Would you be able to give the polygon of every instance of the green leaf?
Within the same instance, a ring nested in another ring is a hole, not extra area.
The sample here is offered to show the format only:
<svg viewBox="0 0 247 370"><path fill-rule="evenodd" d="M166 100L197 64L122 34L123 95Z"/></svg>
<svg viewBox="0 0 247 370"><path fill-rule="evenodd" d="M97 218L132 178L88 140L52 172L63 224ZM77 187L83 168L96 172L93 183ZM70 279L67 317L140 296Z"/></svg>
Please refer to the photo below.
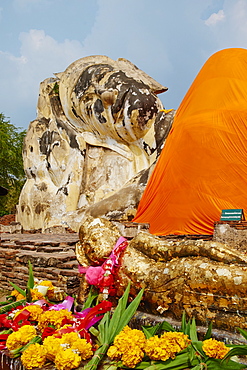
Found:
<svg viewBox="0 0 247 370"><path fill-rule="evenodd" d="M21 294L24 296L26 296L26 292L13 283L11 282L9 282L10 285Z"/></svg>
<svg viewBox="0 0 247 370"><path fill-rule="evenodd" d="M236 345L232 346L231 344L231 347L233 347L226 355L223 360L225 360L233 356L246 356L247 354L247 345Z"/></svg>
<svg viewBox="0 0 247 370"><path fill-rule="evenodd" d="M29 278L27 284L27 288L29 289L33 289L34 285L34 282L33 269L32 265L30 261L28 261L29 273Z"/></svg>
<svg viewBox="0 0 247 370"><path fill-rule="evenodd" d="M187 323L186 320L186 315L184 310L182 317L181 328L181 330L184 334L189 336L190 338L190 324L189 320Z"/></svg>
<svg viewBox="0 0 247 370"><path fill-rule="evenodd" d="M237 329L244 338L247 339L247 331L243 329L239 328L237 328Z"/></svg>
<svg viewBox="0 0 247 370"><path fill-rule="evenodd" d="M1 303L0 301L0 306L3 306L7 304L8 303L12 303L10 302L2 301ZM13 301L12 300L12 302L13 302Z"/></svg>
<svg viewBox="0 0 247 370"><path fill-rule="evenodd" d="M100 333L99 330L98 330L93 326L92 326L88 329L89 331L93 336L98 337Z"/></svg>
<svg viewBox="0 0 247 370"><path fill-rule="evenodd" d="M16 306L24 305L26 303L26 299L24 299L22 300L16 301L6 305L0 308L0 314L6 313L7 312L14 308L18 307Z"/></svg>
<svg viewBox="0 0 247 370"><path fill-rule="evenodd" d="M159 331L162 326L162 323L158 323L157 325L153 326L142 326L142 329L147 339L148 339L153 336Z"/></svg>
<svg viewBox="0 0 247 370"><path fill-rule="evenodd" d="M94 288L95 287L91 285L90 288L90 290L87 298L83 306L83 310L87 308L93 307L92 306L92 304L95 299L96 297L97 299L98 293Z"/></svg>
<svg viewBox="0 0 247 370"><path fill-rule="evenodd" d="M134 299L125 310L122 314L120 318L119 322L117 326L116 334L113 336L112 337L114 340L115 335L117 335L129 322L136 311L139 305L143 295L144 291L144 289L141 289L140 291Z"/></svg>
<svg viewBox="0 0 247 370"><path fill-rule="evenodd" d="M109 345L107 344L103 344L105 345L100 346L95 352L93 356L89 361L84 367L84 370L96 370L98 367L98 365L104 357L109 347Z"/></svg>
<svg viewBox="0 0 247 370"><path fill-rule="evenodd" d="M172 332L175 332L176 331L172 325L165 321L162 322L161 330Z"/></svg>
<svg viewBox="0 0 247 370"><path fill-rule="evenodd" d="M109 328L109 342L112 342L115 337L118 333L118 328L122 315L126 308L128 297L130 289L130 285L129 283L122 297L119 299L118 304L114 311L110 321Z"/></svg>
<svg viewBox="0 0 247 370"><path fill-rule="evenodd" d="M191 368L191 366L195 366L195 365L199 364L199 360L195 357L192 362L189 359L189 353L184 351L179 352L175 358L176 359L169 359L166 361L152 361L152 365L151 363L150 366L146 367L145 370L183 370L186 368Z"/></svg>
<svg viewBox="0 0 247 370"><path fill-rule="evenodd" d="M108 330L110 319L110 311L106 312L98 325L99 334L98 336L99 344L102 345L105 343L106 343L108 335Z"/></svg>
<svg viewBox="0 0 247 370"><path fill-rule="evenodd" d="M26 291L26 299L28 303L31 303L32 301L32 297L30 288L27 288Z"/></svg>
<svg viewBox="0 0 247 370"><path fill-rule="evenodd" d="M27 344L16 349L12 350L9 351L11 356L11 357L15 358L20 356L22 352L23 352L32 344L36 343L40 343L42 342L42 338L40 336L36 336L30 340Z"/></svg>
<svg viewBox="0 0 247 370"><path fill-rule="evenodd" d="M189 336L190 338L193 342L198 341L197 330L196 325L195 318L193 318L191 323L190 326L190 331Z"/></svg>
<svg viewBox="0 0 247 370"><path fill-rule="evenodd" d="M9 334L13 332L13 330L11 329L7 329L2 331L1 330L0 335L5 334Z"/></svg>
<svg viewBox="0 0 247 370"><path fill-rule="evenodd" d="M194 341L196 342L192 342L191 345L195 350L197 352L204 358L207 357L205 353L202 348L203 344L203 342L201 341Z"/></svg>
<svg viewBox="0 0 247 370"><path fill-rule="evenodd" d="M212 323L211 321L208 327L207 331L203 339L204 340L210 339L212 334Z"/></svg>
<svg viewBox="0 0 247 370"><path fill-rule="evenodd" d="M225 360L222 364L222 361L218 359L208 358L205 362L207 365L207 370L223 370L221 369L228 370L235 370L246 369L246 365L238 363L234 361L229 360L227 363Z"/></svg>

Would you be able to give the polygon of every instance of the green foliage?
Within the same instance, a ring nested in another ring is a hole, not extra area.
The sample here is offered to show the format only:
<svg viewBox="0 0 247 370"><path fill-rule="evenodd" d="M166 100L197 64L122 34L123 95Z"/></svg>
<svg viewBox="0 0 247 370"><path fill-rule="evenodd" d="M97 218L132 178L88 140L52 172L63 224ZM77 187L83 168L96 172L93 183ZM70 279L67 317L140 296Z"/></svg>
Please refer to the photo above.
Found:
<svg viewBox="0 0 247 370"><path fill-rule="evenodd" d="M94 301L98 296L98 291L94 289L94 287L95 286L91 285L89 293L87 298L83 306L83 310L89 308L90 306L91 308Z"/></svg>
<svg viewBox="0 0 247 370"><path fill-rule="evenodd" d="M27 284L27 288L29 289L33 289L34 285L34 278L33 271L33 267L30 261L28 261L29 276Z"/></svg>
<svg viewBox="0 0 247 370"><path fill-rule="evenodd" d="M99 348L96 350L94 355L84 368L84 369L88 370L92 370L97 369L98 365L105 355L110 345L113 343L114 339L123 329L129 322L136 311L139 305L144 292L142 288L133 301L128 305L128 301L130 289L130 285L129 283L122 297L119 299L118 304L111 317L110 316L110 312L106 313L103 318L100 322L98 326L98 334Z"/></svg>
<svg viewBox="0 0 247 370"><path fill-rule="evenodd" d="M20 129L11 124L9 120L5 117L3 113L0 113L0 185L8 189L9 191L7 196L0 196L0 216L11 213L15 213L15 207L18 202L20 192L23 185L25 181L25 175L23 167L22 153L23 141L26 134L26 130L19 131Z"/></svg>

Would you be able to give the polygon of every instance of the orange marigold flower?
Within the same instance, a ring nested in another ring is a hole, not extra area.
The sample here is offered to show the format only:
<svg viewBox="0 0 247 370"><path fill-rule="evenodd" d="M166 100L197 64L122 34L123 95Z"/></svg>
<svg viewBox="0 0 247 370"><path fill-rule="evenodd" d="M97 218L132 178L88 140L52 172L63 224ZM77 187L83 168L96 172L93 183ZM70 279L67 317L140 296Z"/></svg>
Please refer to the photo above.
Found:
<svg viewBox="0 0 247 370"><path fill-rule="evenodd" d="M226 354L230 351L230 348L226 347L226 345L222 342L216 340L212 338L209 339L204 341L203 340L203 344L202 348L204 352L205 352L207 356L218 359L223 359Z"/></svg>

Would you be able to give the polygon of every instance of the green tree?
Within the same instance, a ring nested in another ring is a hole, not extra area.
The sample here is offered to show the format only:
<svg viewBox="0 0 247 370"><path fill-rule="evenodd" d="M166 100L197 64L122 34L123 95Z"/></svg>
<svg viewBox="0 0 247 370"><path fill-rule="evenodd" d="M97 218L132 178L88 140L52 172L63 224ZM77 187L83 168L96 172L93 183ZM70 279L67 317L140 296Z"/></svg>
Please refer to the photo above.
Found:
<svg viewBox="0 0 247 370"><path fill-rule="evenodd" d="M23 185L25 181L25 175L23 167L22 153L23 141L26 134L26 130L20 131L20 128L17 128L13 125L10 122L3 113L0 113L0 185L8 189L8 196L0 196L0 216L10 213L15 213L16 205L18 202L20 192Z"/></svg>

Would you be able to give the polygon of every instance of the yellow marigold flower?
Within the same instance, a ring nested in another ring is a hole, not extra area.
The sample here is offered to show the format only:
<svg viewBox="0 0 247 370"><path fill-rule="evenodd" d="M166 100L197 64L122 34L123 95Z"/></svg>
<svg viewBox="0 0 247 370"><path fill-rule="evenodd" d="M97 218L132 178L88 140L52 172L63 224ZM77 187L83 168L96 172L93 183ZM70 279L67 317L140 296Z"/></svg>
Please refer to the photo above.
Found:
<svg viewBox="0 0 247 370"><path fill-rule="evenodd" d="M127 366L131 368L136 367L134 366L143 359L144 353L142 350L144 348L146 341L145 334L141 331L136 329L132 329L127 326L115 337L113 345L108 350L107 355L112 359L122 360L123 365Z"/></svg>
<svg viewBox="0 0 247 370"><path fill-rule="evenodd" d="M224 343L211 338L210 339L203 341L203 345L202 348L204 352L205 352L207 356L212 357L218 359L223 359L225 355L229 352L230 348L226 347Z"/></svg>
<svg viewBox="0 0 247 370"><path fill-rule="evenodd" d="M71 349L69 347L68 349L60 351L59 352L56 356L55 359L55 365L57 370L70 370L79 367L81 361L81 357Z"/></svg>
<svg viewBox="0 0 247 370"><path fill-rule="evenodd" d="M35 327L34 327L30 325L24 325L17 331L10 334L7 339L6 344L6 345L9 350L13 350L18 348L21 346L26 344L33 338L37 335Z"/></svg>
<svg viewBox="0 0 247 370"><path fill-rule="evenodd" d="M143 351L136 347L132 348L131 348L123 354L121 360L124 366L126 366L130 368L134 368L139 362L141 362L144 355Z"/></svg>
<svg viewBox="0 0 247 370"><path fill-rule="evenodd" d="M175 352L178 352L186 348L191 342L187 335L181 332L166 332L159 338L164 339L170 341L171 345L174 346Z"/></svg>
<svg viewBox="0 0 247 370"><path fill-rule="evenodd" d="M84 360L91 358L93 356L92 345L85 340L87 339L79 338L71 345L71 349L77 351L75 352L79 353L83 361Z"/></svg>
<svg viewBox="0 0 247 370"><path fill-rule="evenodd" d="M48 290L50 289L54 289L54 287L51 281L48 281L44 280L38 283L40 284L38 285L47 286L49 287Z"/></svg>
<svg viewBox="0 0 247 370"><path fill-rule="evenodd" d="M43 309L40 306L36 305L31 305L27 306L15 313L14 319L15 318L24 310L26 310L30 312L30 315L29 320L36 321L38 321L40 314L43 313Z"/></svg>
<svg viewBox="0 0 247 370"><path fill-rule="evenodd" d="M37 367L42 368L44 365L46 361L46 352L43 346L37 343L33 344L31 344L23 353L21 357L21 361L24 367L29 370L30 369Z"/></svg>
<svg viewBox="0 0 247 370"><path fill-rule="evenodd" d="M63 309L58 311L52 310L44 312L41 314L39 319L38 326L41 332L43 331L45 327L51 324L52 325L56 328L54 329L60 329L62 325L62 321L66 318L70 320L73 320L73 316L71 312L66 309Z"/></svg>
<svg viewBox="0 0 247 370"><path fill-rule="evenodd" d="M123 352L119 351L118 347L117 347L113 345L114 346L110 346L107 352L108 357L112 358L110 359L120 360L122 353Z"/></svg>
<svg viewBox="0 0 247 370"><path fill-rule="evenodd" d="M147 340L144 350L148 357L149 355L150 359L157 360L161 360L166 361L169 357L170 353L165 349L167 348L161 348L160 344L160 338L157 336L153 336Z"/></svg>
<svg viewBox="0 0 247 370"><path fill-rule="evenodd" d="M37 335L35 327L31 325L23 325L18 331L19 335L20 333L22 343L25 344L27 343L33 338Z"/></svg>
<svg viewBox="0 0 247 370"><path fill-rule="evenodd" d="M36 301L44 298L43 294L41 293L36 289L30 289L32 301Z"/></svg>
<svg viewBox="0 0 247 370"><path fill-rule="evenodd" d="M15 289L11 292L11 296L12 296L16 297L16 301L21 300L27 298L25 296L20 293L16 290Z"/></svg>
<svg viewBox="0 0 247 370"><path fill-rule="evenodd" d="M66 333L62 335L61 342L63 344L68 344L68 345L70 348L72 344L80 338L80 336L78 332L69 332L71 333Z"/></svg>
<svg viewBox="0 0 247 370"><path fill-rule="evenodd" d="M19 333L17 332L12 332L8 337L6 343L7 348L10 350L14 350L22 346L21 337Z"/></svg>
<svg viewBox="0 0 247 370"><path fill-rule="evenodd" d="M53 336L49 336L45 338L43 342L43 345L46 351L47 357L50 361L54 362L56 356L58 352L61 348L60 343L61 339Z"/></svg>
<svg viewBox="0 0 247 370"><path fill-rule="evenodd" d="M113 344L124 352L129 349L130 346L136 346L142 349L144 348L146 341L145 335L142 331L135 329L131 329L130 327L126 326L115 338Z"/></svg>
<svg viewBox="0 0 247 370"><path fill-rule="evenodd" d="M191 343L187 336L180 332L165 332L160 338L157 336L152 337L147 340L144 350L151 360L160 360L165 361L170 358L175 358L176 354L185 348Z"/></svg>

